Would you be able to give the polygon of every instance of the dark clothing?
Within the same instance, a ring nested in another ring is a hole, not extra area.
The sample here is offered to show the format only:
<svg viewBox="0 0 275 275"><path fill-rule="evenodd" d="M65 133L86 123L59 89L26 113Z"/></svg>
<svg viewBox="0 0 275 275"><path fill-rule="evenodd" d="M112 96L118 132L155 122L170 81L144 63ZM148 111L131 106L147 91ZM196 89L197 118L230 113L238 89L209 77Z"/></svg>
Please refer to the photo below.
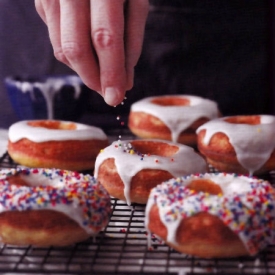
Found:
<svg viewBox="0 0 275 275"><path fill-rule="evenodd" d="M224 115L270 113L269 66L269 24L268 1L223 0L215 1L206 0L186 1L150 1L155 4L151 10L147 23L143 54L137 68L136 76L135 97L141 97L151 94L193 94L203 96L217 101Z"/></svg>

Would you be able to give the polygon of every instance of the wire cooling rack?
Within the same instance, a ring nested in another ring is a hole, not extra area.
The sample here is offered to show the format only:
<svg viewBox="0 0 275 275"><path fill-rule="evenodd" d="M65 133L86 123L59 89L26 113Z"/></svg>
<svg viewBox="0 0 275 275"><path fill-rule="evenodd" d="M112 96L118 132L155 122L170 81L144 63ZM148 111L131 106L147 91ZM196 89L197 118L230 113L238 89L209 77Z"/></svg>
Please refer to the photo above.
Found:
<svg viewBox="0 0 275 275"><path fill-rule="evenodd" d="M263 274L267 275L275 274L275 246L270 246L255 257L243 257L231 259L202 259L178 253L164 244L160 239L153 235L151 237L152 246L148 248L147 234L144 228L144 206L138 205L133 205L130 207L123 202L112 198L113 212L109 223L107 227L95 237L81 243L68 247L59 248L55 247L42 248L30 246L21 247L9 245L0 244L0 274L5 274L9 275L18 274L62 274L66 275L103 274L177 274L181 275L194 274ZM17 167L6 152L0 159L0 168ZM271 182L275 184L275 174L272 173L267 176Z"/></svg>

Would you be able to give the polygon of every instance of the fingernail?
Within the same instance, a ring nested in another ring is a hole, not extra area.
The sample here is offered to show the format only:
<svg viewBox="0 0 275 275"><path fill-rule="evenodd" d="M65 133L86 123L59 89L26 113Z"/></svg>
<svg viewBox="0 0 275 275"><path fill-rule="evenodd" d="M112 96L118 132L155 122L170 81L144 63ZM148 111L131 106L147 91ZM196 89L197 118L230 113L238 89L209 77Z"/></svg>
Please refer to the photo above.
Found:
<svg viewBox="0 0 275 275"><path fill-rule="evenodd" d="M105 102L109 105L114 106L118 105L120 102L121 94L119 90L113 87L107 87L105 90L104 94L104 98Z"/></svg>

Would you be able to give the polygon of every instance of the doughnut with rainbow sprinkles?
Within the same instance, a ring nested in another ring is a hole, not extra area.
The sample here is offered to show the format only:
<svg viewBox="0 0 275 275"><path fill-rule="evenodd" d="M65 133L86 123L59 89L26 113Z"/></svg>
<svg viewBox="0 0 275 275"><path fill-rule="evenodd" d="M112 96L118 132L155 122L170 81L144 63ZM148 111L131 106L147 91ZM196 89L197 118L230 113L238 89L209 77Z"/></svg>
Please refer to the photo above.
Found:
<svg viewBox="0 0 275 275"><path fill-rule="evenodd" d="M0 236L1 242L14 245L57 246L67 246L87 239L91 236L95 235L107 225L111 212L111 206L109 194L92 176L69 171L54 169L36 169L18 168L16 169L5 169L0 171Z"/></svg>
<svg viewBox="0 0 275 275"><path fill-rule="evenodd" d="M275 244L275 191L267 181L241 175L221 173L211 173L194 175L172 179L159 185L151 190L145 213L145 225L148 231L160 237L171 247L180 252L205 258L224 257L234 257L246 255L254 255L264 248L268 245Z"/></svg>

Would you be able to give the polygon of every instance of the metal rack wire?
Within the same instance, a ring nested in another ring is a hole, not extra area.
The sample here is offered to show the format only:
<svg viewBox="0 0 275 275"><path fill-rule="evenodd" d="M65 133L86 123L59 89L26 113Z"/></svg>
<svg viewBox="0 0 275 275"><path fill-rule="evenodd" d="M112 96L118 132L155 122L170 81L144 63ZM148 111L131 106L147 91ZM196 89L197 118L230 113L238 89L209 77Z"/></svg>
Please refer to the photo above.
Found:
<svg viewBox="0 0 275 275"><path fill-rule="evenodd" d="M29 246L21 247L4 244L0 246L0 274L52 274L77 275L84 274L177 274L181 275L194 274L263 274L267 275L275 274L275 246L270 246L264 251L255 257L245 257L230 259L202 259L181 254L168 247L159 239L155 235L151 236L152 240L152 247L148 247L147 240L148 236L144 228L144 206L138 205L133 205L130 207L123 202L112 198L113 211L109 224L99 235L86 241L73 246L60 248L56 247L41 248ZM17 166L10 158L8 154L4 154L0 159L0 168L16 167ZM275 183L275 174L271 173L269 177L272 183Z"/></svg>

